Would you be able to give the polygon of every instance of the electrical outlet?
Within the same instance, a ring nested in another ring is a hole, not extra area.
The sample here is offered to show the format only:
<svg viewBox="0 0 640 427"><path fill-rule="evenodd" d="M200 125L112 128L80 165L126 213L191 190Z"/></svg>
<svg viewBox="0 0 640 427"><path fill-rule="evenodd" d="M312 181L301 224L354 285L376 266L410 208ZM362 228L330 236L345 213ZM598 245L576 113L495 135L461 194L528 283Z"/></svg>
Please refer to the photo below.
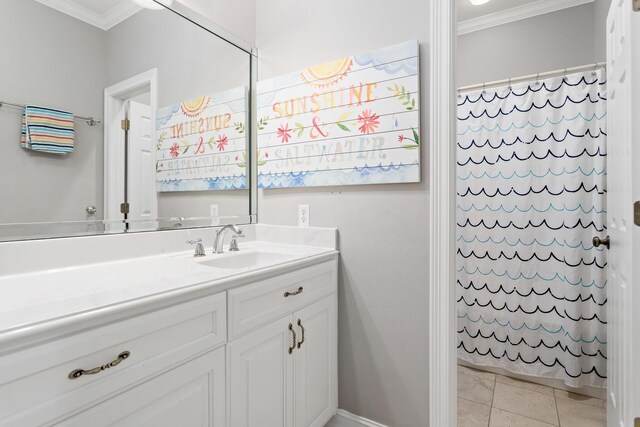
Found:
<svg viewBox="0 0 640 427"><path fill-rule="evenodd" d="M214 204L210 205L210 215L212 219L212 226L216 226L220 225L219 210L219 205L217 204Z"/></svg>
<svg viewBox="0 0 640 427"><path fill-rule="evenodd" d="M310 209L309 205L299 205L298 226L301 227L309 227L310 225Z"/></svg>

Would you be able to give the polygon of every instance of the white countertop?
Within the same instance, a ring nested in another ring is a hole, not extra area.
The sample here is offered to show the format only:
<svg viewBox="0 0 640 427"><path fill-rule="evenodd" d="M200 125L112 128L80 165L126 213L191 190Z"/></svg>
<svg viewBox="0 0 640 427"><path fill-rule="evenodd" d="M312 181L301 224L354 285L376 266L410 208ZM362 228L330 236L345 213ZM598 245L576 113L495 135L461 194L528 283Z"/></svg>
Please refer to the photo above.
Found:
<svg viewBox="0 0 640 427"><path fill-rule="evenodd" d="M125 310L131 311L151 304L166 304L177 299L205 293L220 292L266 275L271 275L330 259L338 252L333 248L253 241L241 243L241 252L212 255L209 250L206 257L194 258L192 250L70 267L27 273L0 276L0 346L22 340L31 335L39 335L41 340L46 332L80 322L85 326ZM265 262L258 266L236 269L207 267L203 262L246 254L253 252L265 252L281 254L283 258Z"/></svg>

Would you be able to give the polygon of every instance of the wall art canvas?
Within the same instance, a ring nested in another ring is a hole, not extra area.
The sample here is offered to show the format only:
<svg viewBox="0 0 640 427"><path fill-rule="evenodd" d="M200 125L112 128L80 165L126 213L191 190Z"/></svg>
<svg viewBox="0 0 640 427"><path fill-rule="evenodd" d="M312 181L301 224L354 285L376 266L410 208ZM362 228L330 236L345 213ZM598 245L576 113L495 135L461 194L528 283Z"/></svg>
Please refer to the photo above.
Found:
<svg viewBox="0 0 640 427"><path fill-rule="evenodd" d="M247 167L247 134L246 127L247 105L247 92L245 87L239 87L234 89L194 99L159 109L157 115L156 187L158 192L186 191L229 190L247 189L246 173Z"/></svg>
<svg viewBox="0 0 640 427"><path fill-rule="evenodd" d="M258 147L257 151L258 183L259 188L274 188L420 182L420 144L419 57L417 40L336 60L258 83L257 94Z"/></svg>

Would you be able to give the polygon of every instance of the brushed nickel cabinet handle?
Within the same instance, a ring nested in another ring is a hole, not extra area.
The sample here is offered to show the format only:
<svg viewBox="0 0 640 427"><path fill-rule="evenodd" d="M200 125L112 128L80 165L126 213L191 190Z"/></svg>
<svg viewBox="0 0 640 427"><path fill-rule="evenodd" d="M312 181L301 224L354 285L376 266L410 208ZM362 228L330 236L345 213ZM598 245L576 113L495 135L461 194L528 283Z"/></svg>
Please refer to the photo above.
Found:
<svg viewBox="0 0 640 427"><path fill-rule="evenodd" d="M303 292L303 288L301 285L296 291L290 292L286 292L284 293L284 297L295 296L300 294Z"/></svg>
<svg viewBox="0 0 640 427"><path fill-rule="evenodd" d="M297 343L297 347L299 350L305 341L305 329L300 319L299 318L297 322L298 325L301 329L301 341Z"/></svg>
<svg viewBox="0 0 640 427"><path fill-rule="evenodd" d="M106 364L89 370L77 369L68 374L68 378L72 380L80 377L86 375L94 375L99 373L105 370L118 365L123 361L130 357L130 351L126 351L121 353L120 353L118 357L114 360Z"/></svg>
<svg viewBox="0 0 640 427"><path fill-rule="evenodd" d="M292 333L292 342L293 346L288 349L289 354L292 354L293 351L296 347L296 333L293 327L293 324L290 323L289 325L289 329Z"/></svg>

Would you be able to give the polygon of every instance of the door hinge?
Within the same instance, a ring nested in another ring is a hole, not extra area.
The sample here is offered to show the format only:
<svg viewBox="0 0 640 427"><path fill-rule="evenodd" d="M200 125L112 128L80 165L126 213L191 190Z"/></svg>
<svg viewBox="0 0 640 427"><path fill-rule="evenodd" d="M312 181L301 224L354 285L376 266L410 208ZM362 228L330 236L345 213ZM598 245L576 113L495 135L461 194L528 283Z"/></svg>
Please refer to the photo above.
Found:
<svg viewBox="0 0 640 427"><path fill-rule="evenodd" d="M632 0L633 11L638 12L640 11L640 0Z"/></svg>
<svg viewBox="0 0 640 427"><path fill-rule="evenodd" d="M635 225L640 227L640 201L636 201L634 204L634 223Z"/></svg>
<svg viewBox="0 0 640 427"><path fill-rule="evenodd" d="M131 130L130 129L130 121L129 119L125 119L121 121L121 126L122 130L127 131Z"/></svg>
<svg viewBox="0 0 640 427"><path fill-rule="evenodd" d="M130 206L129 203L128 203L124 202L126 203L121 203L120 208L121 213L124 214L128 214L130 210Z"/></svg>

